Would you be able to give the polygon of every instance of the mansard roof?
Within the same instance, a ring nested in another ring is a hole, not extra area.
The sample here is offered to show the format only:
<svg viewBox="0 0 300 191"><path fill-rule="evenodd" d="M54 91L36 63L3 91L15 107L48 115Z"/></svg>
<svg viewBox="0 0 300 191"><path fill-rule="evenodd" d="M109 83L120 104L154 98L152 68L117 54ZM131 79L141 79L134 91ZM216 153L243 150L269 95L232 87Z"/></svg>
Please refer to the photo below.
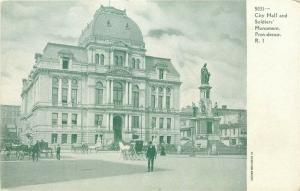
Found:
<svg viewBox="0 0 300 191"><path fill-rule="evenodd" d="M96 12L92 20L86 27L83 31L79 39L79 46L85 46L91 42L97 42L98 40L103 41L112 41L110 42L119 41L123 41L131 45L142 47L144 47L144 42L143 38L142 33L139 27L132 19L128 17L125 10L120 10L113 7L107 7L101 6Z"/></svg>
<svg viewBox="0 0 300 191"><path fill-rule="evenodd" d="M150 56L146 56L145 59L146 72L153 72L157 69L155 68L163 68L167 70L170 73L174 75L178 76L180 75L173 65L171 61L171 59L165 58L156 57Z"/></svg>
<svg viewBox="0 0 300 191"><path fill-rule="evenodd" d="M88 63L88 60L87 49L79 46L67 45L63 44L51 43L47 43L46 47L44 48L43 55L44 58L48 58L55 59L59 57L57 56L71 56L74 61L82 63ZM158 68L162 68L166 70L170 73L174 75L179 77L180 75L175 68L172 63L170 59L150 56L146 56L145 59L145 70L147 73L150 72L155 72L157 67Z"/></svg>
<svg viewBox="0 0 300 191"><path fill-rule="evenodd" d="M46 58L58 58L58 55L61 55L72 56L72 59L78 62L85 63L89 62L88 61L87 50L84 48L77 46L61 44L52 43L48 43L44 49L43 57Z"/></svg>

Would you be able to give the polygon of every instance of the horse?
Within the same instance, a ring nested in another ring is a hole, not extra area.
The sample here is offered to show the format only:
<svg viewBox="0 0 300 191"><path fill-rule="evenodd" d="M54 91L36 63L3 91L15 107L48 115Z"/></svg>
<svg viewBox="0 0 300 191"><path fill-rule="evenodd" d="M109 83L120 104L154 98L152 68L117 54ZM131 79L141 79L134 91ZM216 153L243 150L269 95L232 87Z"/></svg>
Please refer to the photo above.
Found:
<svg viewBox="0 0 300 191"><path fill-rule="evenodd" d="M83 143L82 146L82 151L81 149L82 153L84 153L88 154L89 152L89 145L87 143Z"/></svg>
<svg viewBox="0 0 300 191"><path fill-rule="evenodd" d="M128 145L123 144L120 140L119 145L120 151L120 155L124 156L123 157L123 159L127 160L130 155L131 147L132 146Z"/></svg>
<svg viewBox="0 0 300 191"><path fill-rule="evenodd" d="M97 142L95 145L91 146L89 146L89 151L92 152L90 151L95 151L96 153L100 150L103 149L103 145L101 143Z"/></svg>
<svg viewBox="0 0 300 191"><path fill-rule="evenodd" d="M73 152L82 151L82 145L80 144L72 144L71 147L71 151Z"/></svg>

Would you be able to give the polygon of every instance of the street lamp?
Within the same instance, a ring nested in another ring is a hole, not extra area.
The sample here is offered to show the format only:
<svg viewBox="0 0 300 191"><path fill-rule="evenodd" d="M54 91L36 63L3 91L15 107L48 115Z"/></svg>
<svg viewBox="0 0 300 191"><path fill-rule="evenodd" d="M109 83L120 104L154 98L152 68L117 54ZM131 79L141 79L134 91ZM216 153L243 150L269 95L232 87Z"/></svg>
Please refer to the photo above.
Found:
<svg viewBox="0 0 300 191"><path fill-rule="evenodd" d="M194 142L194 133L195 135L194 131L195 127L190 127L191 131L192 145L192 150L190 156L193 157L195 156Z"/></svg>

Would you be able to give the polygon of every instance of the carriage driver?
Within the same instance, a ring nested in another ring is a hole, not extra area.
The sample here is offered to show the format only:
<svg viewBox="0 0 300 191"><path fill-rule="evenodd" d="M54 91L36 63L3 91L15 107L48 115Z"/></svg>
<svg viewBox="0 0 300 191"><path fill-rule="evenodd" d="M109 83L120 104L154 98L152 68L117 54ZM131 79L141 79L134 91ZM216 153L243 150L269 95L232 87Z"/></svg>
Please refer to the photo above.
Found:
<svg viewBox="0 0 300 191"><path fill-rule="evenodd" d="M149 143L149 147L148 145L146 156L148 160L148 172L153 171L154 161L155 157L156 159L156 154L157 154L155 146L151 143L153 142L151 140Z"/></svg>

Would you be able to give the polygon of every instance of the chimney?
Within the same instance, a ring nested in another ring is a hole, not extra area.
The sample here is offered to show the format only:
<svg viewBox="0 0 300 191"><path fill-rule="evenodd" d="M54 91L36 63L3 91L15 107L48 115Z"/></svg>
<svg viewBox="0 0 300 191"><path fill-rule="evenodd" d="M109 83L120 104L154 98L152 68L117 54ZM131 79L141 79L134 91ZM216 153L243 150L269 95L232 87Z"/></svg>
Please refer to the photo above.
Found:
<svg viewBox="0 0 300 191"><path fill-rule="evenodd" d="M35 53L35 63L38 63L42 56L43 55L39 53Z"/></svg>
<svg viewBox="0 0 300 191"><path fill-rule="evenodd" d="M22 79L22 83L24 87L27 81L26 79Z"/></svg>

